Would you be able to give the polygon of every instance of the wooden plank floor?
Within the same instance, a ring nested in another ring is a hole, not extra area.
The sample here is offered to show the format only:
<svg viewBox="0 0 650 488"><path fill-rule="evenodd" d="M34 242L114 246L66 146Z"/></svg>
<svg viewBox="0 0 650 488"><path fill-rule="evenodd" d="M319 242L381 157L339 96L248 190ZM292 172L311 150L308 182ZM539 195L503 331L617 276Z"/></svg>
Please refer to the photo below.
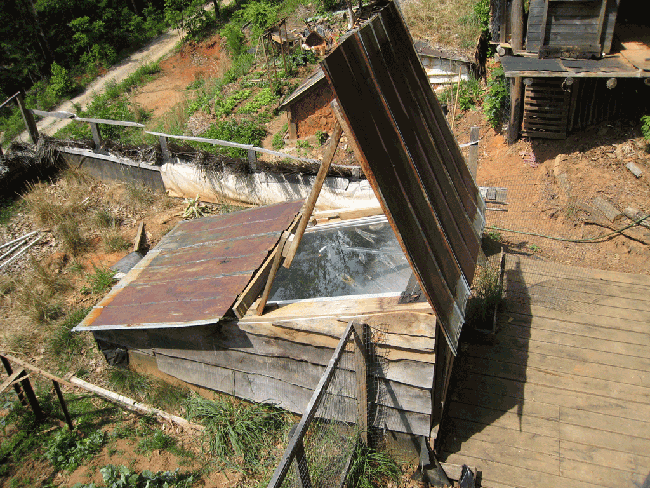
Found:
<svg viewBox="0 0 650 488"><path fill-rule="evenodd" d="M438 440L443 462L476 466L482 472L482 487L555 487L650 487L650 276L626 274L544 263L531 258L507 255L505 272L506 304L498 320L498 330L493 344L464 343L454 369L449 407Z"/></svg>

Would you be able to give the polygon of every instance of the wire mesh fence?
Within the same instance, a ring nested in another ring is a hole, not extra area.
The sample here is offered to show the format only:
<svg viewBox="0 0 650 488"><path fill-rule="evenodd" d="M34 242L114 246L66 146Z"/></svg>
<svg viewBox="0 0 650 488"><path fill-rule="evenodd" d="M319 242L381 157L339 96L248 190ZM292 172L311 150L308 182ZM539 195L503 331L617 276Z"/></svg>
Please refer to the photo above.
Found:
<svg viewBox="0 0 650 488"><path fill-rule="evenodd" d="M382 341L383 332L361 323L350 322L337 347L319 383L301 420L291 431L289 443L268 487L272 488L307 487L338 488L344 486L357 446L361 443L377 447L383 439L383 430L374 426L381 426L384 410L380 405L382 395L381 376L385 375L386 361L376 346Z"/></svg>

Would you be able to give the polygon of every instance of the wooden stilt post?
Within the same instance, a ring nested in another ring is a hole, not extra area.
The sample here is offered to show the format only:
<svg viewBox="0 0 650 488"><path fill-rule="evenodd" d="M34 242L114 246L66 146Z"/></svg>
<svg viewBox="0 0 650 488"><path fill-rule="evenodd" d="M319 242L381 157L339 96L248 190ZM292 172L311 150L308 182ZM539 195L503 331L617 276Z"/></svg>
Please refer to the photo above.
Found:
<svg viewBox="0 0 650 488"><path fill-rule="evenodd" d="M15 99L20 110L27 129L33 144L35 144L38 142L39 136L38 130L32 112L25 107L24 99L22 93L17 94Z"/></svg>
<svg viewBox="0 0 650 488"><path fill-rule="evenodd" d="M523 0L512 0L510 17L511 23L511 47L514 53L523 49L523 36L524 22L523 17L524 11L523 4Z"/></svg>
<svg viewBox="0 0 650 488"><path fill-rule="evenodd" d="M507 144L513 144L519 137L521 128L523 107L523 100L524 88L523 79L520 77L511 78L511 93L510 97L511 101L511 112L507 135Z"/></svg>
<svg viewBox="0 0 650 488"><path fill-rule="evenodd" d="M73 423L69 413L63 396L58 382L52 379L54 388L61 406L65 419L70 431L74 430Z"/></svg>
<svg viewBox="0 0 650 488"><path fill-rule="evenodd" d="M94 149L96 151L100 149L102 145L102 139L101 134L99 128L97 124L93 122L89 123L94 143L95 146Z"/></svg>
<svg viewBox="0 0 650 488"><path fill-rule="evenodd" d="M21 385L22 389L25 394L34 413L37 420L41 420L45 416L41 408L37 398L32 388L29 378L25 378L25 379L21 381ZM23 374L26 376L26 373Z"/></svg>

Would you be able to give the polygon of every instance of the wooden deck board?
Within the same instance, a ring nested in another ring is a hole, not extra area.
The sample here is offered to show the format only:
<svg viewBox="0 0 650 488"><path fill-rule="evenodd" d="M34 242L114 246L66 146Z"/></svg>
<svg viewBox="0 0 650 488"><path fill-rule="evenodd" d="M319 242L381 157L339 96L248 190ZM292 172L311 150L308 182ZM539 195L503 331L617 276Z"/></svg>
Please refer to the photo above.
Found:
<svg viewBox="0 0 650 488"><path fill-rule="evenodd" d="M650 276L584 269L510 255L506 261L506 292L510 298L499 318L493 344L464 343L455 369L449 405L436 442L446 462L474 465L482 472L483 486L551 487L560 486L641 486L650 479Z"/></svg>

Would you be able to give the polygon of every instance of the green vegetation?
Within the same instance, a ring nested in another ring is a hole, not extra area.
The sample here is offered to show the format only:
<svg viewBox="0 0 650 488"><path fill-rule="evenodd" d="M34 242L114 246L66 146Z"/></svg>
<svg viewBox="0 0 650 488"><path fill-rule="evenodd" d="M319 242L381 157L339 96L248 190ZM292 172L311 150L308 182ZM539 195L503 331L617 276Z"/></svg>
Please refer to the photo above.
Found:
<svg viewBox="0 0 650 488"><path fill-rule="evenodd" d="M63 470L72 471L89 459L103 447L105 440L104 431L96 430L85 437L80 438L77 433L64 430L60 430L55 433L53 438L47 443L44 457L50 461L58 470Z"/></svg>
<svg viewBox="0 0 650 488"><path fill-rule="evenodd" d="M77 353L79 348L83 345L83 336L78 333L73 333L71 330L81 322L92 308L85 307L83 308L78 308L70 312L61 324L55 326L49 336L48 341L49 349L52 354L57 357L66 357L72 354Z"/></svg>
<svg viewBox="0 0 650 488"><path fill-rule="evenodd" d="M274 135L272 141L272 146L274 150L278 151L285 147L284 134L284 133L285 132L281 131L275 134Z"/></svg>
<svg viewBox="0 0 650 488"><path fill-rule="evenodd" d="M327 133L323 131L319 130L317 130L315 134L316 139L321 146L324 145L328 138L329 137Z"/></svg>
<svg viewBox="0 0 650 488"><path fill-rule="evenodd" d="M189 419L201 421L205 427L203 442L204 449L230 468L249 470L258 463L266 451L272 448L279 437L287 428L287 417L285 412L274 407L261 404L246 404L231 398L218 401L211 401L198 396L192 396L187 403L187 414Z"/></svg>
<svg viewBox="0 0 650 488"><path fill-rule="evenodd" d="M446 89L440 96L440 102L448 104L448 109L451 110L458 96L457 108L464 111L469 110L482 103L484 91L480 81L470 76L470 80L462 80L459 85L455 84Z"/></svg>
<svg viewBox="0 0 650 488"><path fill-rule="evenodd" d="M100 469L103 479L105 488L190 488L196 480L196 475L189 473L180 473L179 470L171 471L160 471L155 473L148 470L138 473L133 471L122 465L118 466L108 465ZM90 484L77 484L72 488L102 488L92 483Z"/></svg>
<svg viewBox="0 0 650 488"><path fill-rule="evenodd" d="M229 115L237 104L249 98L253 91L249 89L242 89L235 92L227 98L222 100L218 100L215 102L214 111L215 115L222 116Z"/></svg>
<svg viewBox="0 0 650 488"><path fill-rule="evenodd" d="M387 486L390 481L394 483L398 481L401 474L400 468L386 451L381 451L370 448L359 441L355 448L345 485L351 488L376 488Z"/></svg>
<svg viewBox="0 0 650 488"><path fill-rule="evenodd" d="M263 125L255 121L243 121L239 123L235 120L225 120L211 125L210 128L201 136L207 138L223 140L235 142L243 144L251 144L257 146L261 145L261 141L266 135L266 131ZM232 157L244 157L246 154L246 150L228 147L217 147L217 151ZM204 144L203 148L210 148L213 146Z"/></svg>
<svg viewBox="0 0 650 488"><path fill-rule="evenodd" d="M496 309L500 305L503 293L503 287L500 281L500 266L487 263L485 265L478 268L472 287L472 295L468 301L466 316L466 324L470 325L470 328L491 329L493 316Z"/></svg>
<svg viewBox="0 0 650 488"><path fill-rule="evenodd" d="M88 293L101 294L110 289L113 285L115 271L105 268L98 267L93 264L94 272L88 276L88 287L83 287L82 292Z"/></svg>
<svg viewBox="0 0 650 488"><path fill-rule="evenodd" d="M255 95L251 101L238 110L238 113L246 114L257 113L260 109L269 105L277 101L278 97L270 88L264 88Z"/></svg>
<svg viewBox="0 0 650 488"><path fill-rule="evenodd" d="M115 252L122 251L128 249L132 244L124 238L121 234L117 233L110 233L103 237L103 242L106 252Z"/></svg>
<svg viewBox="0 0 650 488"><path fill-rule="evenodd" d="M646 115L641 117L641 130L643 135L646 140L646 141L650 143L650 115Z"/></svg>
<svg viewBox="0 0 650 488"><path fill-rule="evenodd" d="M483 109L488 120L494 129L500 128L502 122L504 113L509 100L509 95L508 84L502 67L500 66L493 69L490 74L488 81L488 86L487 93L484 98L483 105Z"/></svg>

